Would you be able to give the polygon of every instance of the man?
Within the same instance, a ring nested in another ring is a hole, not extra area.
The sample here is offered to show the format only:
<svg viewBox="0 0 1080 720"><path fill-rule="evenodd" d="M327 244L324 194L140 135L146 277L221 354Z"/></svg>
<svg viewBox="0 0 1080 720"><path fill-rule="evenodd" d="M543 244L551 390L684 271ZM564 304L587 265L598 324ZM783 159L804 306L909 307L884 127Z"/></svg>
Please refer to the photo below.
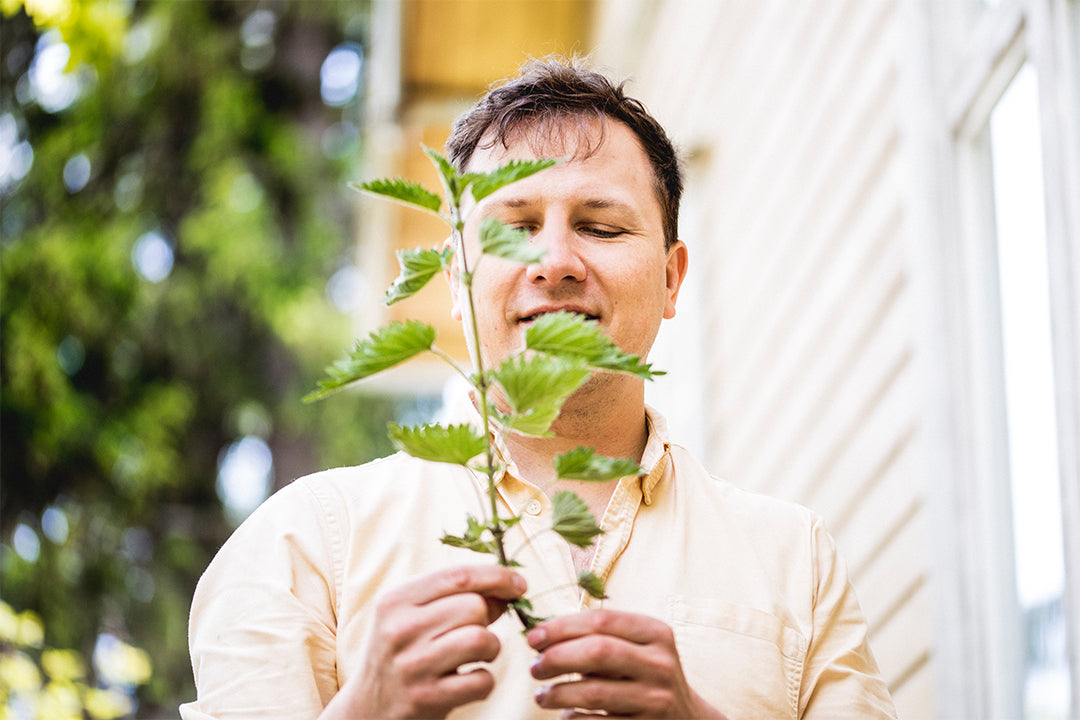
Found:
<svg viewBox="0 0 1080 720"><path fill-rule="evenodd" d="M866 626L843 567L819 518L804 509L740 491L710 476L667 435L663 418L644 405L643 382L632 375L600 374L566 401L550 439L512 435L507 442L508 470L498 483L503 509L523 518L508 536L519 570L477 563L476 555L437 543L444 531L458 532L466 513L478 514L477 482L467 469L396 455L359 468L339 469L300 479L271 498L238 529L205 573L193 602L190 643L200 699L182 708L183 717L487 718L576 717L590 713L655 718L884 718L896 715L866 642ZM519 77L492 91L458 121L447 144L450 158L460 168L485 172L516 158L561 157L565 162L487 196L469 216L464 241L475 257L479 220L490 216L527 231L546 255L530 267L486 257L474 276L475 318L456 303L454 315L480 329L481 347L472 348L491 366L521 345L525 328L542 313L568 309L596 319L624 351L646 356L663 319L672 317L689 256L676 231L682 179L675 151L664 132L640 104L601 76L569 62L545 61L529 64ZM648 475L601 484L571 483L553 477L552 458L581 444L607 455L639 458ZM551 492L570 488L584 498L605 531L593 548L578 551L547 531ZM522 637L518 623L501 611L527 588L538 613L552 617ZM608 600L596 601L575 588L576 571L589 568L607 581Z"/></svg>

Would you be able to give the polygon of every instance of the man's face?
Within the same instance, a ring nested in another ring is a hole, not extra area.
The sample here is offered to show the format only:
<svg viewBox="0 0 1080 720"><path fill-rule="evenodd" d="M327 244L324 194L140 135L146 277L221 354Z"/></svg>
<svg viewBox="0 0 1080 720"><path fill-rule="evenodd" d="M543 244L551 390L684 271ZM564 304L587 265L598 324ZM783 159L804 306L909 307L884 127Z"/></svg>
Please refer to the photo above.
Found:
<svg viewBox="0 0 1080 720"><path fill-rule="evenodd" d="M654 190L652 168L634 133L622 123L608 118L603 143L589 156L573 159L519 181L485 198L469 216L465 230L465 247L470 267L477 267L473 282L476 321L480 334L485 365L490 368L524 345L524 329L542 313L568 309L597 320L622 350L645 357L655 339L662 318L673 318L678 290L686 271L686 247L680 242L665 251L661 209ZM486 255L477 266L479 220L487 216L530 232L533 244L547 251L540 263L524 266ZM534 152L526 141L476 151L469 164L469 171L490 171L514 159L535 159L539 157L575 157L577 126L569 126L563 136L568 140ZM467 303L460 288L455 296L455 316L468 315ZM602 128L597 121L591 128L594 144Z"/></svg>

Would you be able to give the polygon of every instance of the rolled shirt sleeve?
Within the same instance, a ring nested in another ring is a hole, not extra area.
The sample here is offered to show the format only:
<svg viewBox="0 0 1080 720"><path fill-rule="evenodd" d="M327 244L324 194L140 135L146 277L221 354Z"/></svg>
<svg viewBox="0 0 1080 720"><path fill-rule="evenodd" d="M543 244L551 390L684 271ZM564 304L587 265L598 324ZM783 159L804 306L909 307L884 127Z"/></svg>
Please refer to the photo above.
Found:
<svg viewBox="0 0 1080 720"><path fill-rule="evenodd" d="M805 660L799 711L799 717L805 720L845 718L896 718L895 710L887 687L882 679L868 642L867 626L845 566L837 551L835 543L820 518L815 517L811 530L811 549L813 556L815 576L811 634L807 656Z"/></svg>
<svg viewBox="0 0 1080 720"><path fill-rule="evenodd" d="M180 707L183 720L267 717L284 718L314 718L337 692L336 655L336 582L335 560L340 554L317 519L328 517L314 507L319 501L305 485L298 481L272 496L229 539L207 569L199 583L192 604L189 643L199 700Z"/></svg>

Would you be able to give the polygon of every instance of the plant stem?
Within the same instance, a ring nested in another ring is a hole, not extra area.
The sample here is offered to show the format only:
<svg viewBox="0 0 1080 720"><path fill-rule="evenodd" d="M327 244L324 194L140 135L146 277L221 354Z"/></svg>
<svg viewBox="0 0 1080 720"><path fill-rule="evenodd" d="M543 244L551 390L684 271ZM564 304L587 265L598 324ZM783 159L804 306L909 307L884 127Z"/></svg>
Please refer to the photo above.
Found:
<svg viewBox="0 0 1080 720"><path fill-rule="evenodd" d="M451 211L453 219L452 231L461 257L461 269L468 306L469 320L472 330L475 353L476 372L474 386L478 391L483 432L487 442L485 451L487 490L490 503L491 519L489 526L496 546L499 565L509 566L503 539L506 530L498 513L497 496L495 481L495 463L491 438L491 415L488 396L490 386L485 371L478 327L476 321L475 306L472 288L473 275L469 268L464 241L464 223L459 214L459 208L452 206ZM514 612L526 630L533 626L520 608L513 606Z"/></svg>

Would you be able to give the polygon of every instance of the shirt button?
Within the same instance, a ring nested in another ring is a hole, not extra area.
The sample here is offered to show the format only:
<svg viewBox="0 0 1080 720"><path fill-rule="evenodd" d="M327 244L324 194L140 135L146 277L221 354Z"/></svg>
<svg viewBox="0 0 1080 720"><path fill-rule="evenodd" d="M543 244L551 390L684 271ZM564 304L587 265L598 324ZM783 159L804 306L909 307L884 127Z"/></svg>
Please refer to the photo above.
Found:
<svg viewBox="0 0 1080 720"><path fill-rule="evenodd" d="M542 506L539 500L533 499L528 502L525 508L525 511L527 514L535 516L541 514Z"/></svg>

